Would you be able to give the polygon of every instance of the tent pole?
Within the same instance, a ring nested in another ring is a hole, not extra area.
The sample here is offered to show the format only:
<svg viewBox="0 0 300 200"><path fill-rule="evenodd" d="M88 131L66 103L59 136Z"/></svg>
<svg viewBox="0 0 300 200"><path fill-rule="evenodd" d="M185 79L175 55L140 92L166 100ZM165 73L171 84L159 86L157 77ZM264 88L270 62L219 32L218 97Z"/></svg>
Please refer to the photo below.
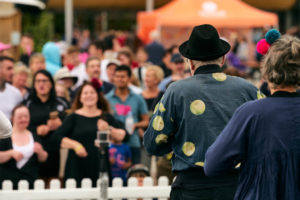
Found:
<svg viewBox="0 0 300 200"><path fill-rule="evenodd" d="M65 39L67 42L67 43L71 44L72 40L73 30L73 0L65 0Z"/></svg>
<svg viewBox="0 0 300 200"><path fill-rule="evenodd" d="M154 7L154 0L146 0L146 11L148 12L152 12Z"/></svg>

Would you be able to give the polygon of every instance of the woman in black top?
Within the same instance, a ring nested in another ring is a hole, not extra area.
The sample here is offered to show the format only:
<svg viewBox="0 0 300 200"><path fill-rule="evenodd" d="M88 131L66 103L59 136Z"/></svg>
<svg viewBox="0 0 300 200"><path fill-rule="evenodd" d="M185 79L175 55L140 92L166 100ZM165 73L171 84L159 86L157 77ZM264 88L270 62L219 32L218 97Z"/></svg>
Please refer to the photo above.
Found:
<svg viewBox="0 0 300 200"><path fill-rule="evenodd" d="M33 188L34 181L38 178L38 162L45 162L48 156L48 154L38 142L38 138L34 136L31 132L27 130L29 123L30 117L29 110L24 105L20 105L15 107L12 113L13 129L11 138L0 140L0 150L1 154L0 165L0 186L3 180L11 180L13 183L13 188L17 190L18 182L21 180L26 180L29 182L30 188Z"/></svg>
<svg viewBox="0 0 300 200"><path fill-rule="evenodd" d="M84 83L80 88L74 101L73 106L74 112L65 119L62 125L57 132L60 137L59 142L62 148L67 148L72 150L68 152L68 157L65 169L65 179L74 178L77 182L77 186L79 186L83 178L90 178L95 186L99 175L99 156L98 147L95 146L95 138L96 140L98 130L110 130L111 137L122 142L126 134L123 126L119 121L115 120L113 116L109 114L109 106L102 93L99 93L91 83Z"/></svg>
<svg viewBox="0 0 300 200"><path fill-rule="evenodd" d="M37 71L33 78L33 87L32 92L27 100L22 103L27 106L30 112L31 117L30 122L28 129L35 135L40 139L43 146L49 155L47 161L40 166L40 177L44 178L47 182L52 177L57 177L59 169L59 147L56 145L55 134L56 129L61 125L65 114L65 110L70 106L66 102L56 96L54 86L54 82L52 77L50 73L44 70L39 70L41 71Z"/></svg>

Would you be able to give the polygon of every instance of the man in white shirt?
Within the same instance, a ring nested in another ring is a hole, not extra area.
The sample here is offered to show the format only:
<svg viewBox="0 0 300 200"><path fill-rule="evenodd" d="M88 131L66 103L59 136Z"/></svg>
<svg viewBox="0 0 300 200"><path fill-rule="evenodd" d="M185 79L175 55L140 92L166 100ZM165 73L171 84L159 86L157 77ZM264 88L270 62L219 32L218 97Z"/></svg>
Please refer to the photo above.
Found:
<svg viewBox="0 0 300 200"><path fill-rule="evenodd" d="M19 90L10 84L12 82L14 65L14 61L12 58L5 56L0 56L0 110L5 114L8 119L10 119L13 108L20 103L23 99L21 94Z"/></svg>

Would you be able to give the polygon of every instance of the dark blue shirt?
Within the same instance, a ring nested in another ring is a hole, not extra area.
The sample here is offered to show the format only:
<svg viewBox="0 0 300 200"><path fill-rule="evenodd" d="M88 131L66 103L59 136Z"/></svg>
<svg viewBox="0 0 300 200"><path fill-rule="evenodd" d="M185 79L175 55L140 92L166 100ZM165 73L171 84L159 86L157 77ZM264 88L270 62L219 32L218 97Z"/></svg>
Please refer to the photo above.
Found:
<svg viewBox="0 0 300 200"><path fill-rule="evenodd" d="M241 170L238 188L235 196L235 200L259 200L263 199L278 200L300 200L300 96L295 93L278 92L270 97L261 100L249 102L239 107L228 124L214 143L207 151L204 168L206 175L213 176L227 173L240 165Z"/></svg>
<svg viewBox="0 0 300 200"><path fill-rule="evenodd" d="M122 178L122 179L125 184L126 180L126 177L127 169L122 169L123 165L130 160L131 160L132 156L131 151L128 145L124 144L117 145L115 144L111 144L109 148L109 150L110 158L114 158L115 162L111 166L111 170L112 176L113 178L118 177Z"/></svg>

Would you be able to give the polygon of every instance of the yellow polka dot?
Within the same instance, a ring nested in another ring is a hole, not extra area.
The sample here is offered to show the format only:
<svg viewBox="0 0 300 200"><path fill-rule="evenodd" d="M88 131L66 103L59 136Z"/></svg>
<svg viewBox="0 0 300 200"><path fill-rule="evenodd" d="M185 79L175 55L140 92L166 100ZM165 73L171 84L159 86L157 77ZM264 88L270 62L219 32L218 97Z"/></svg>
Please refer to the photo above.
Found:
<svg viewBox="0 0 300 200"><path fill-rule="evenodd" d="M171 122L174 122L174 119L172 117L170 118Z"/></svg>
<svg viewBox="0 0 300 200"><path fill-rule="evenodd" d="M191 112L195 115L200 115L204 113L205 109L205 105L203 101L201 100L196 100L192 102L190 106L190 108Z"/></svg>
<svg viewBox="0 0 300 200"><path fill-rule="evenodd" d="M239 168L241 165L241 163L238 163L235 167L235 168Z"/></svg>
<svg viewBox="0 0 300 200"><path fill-rule="evenodd" d="M212 75L215 80L220 81L224 81L228 78L227 77L224 73L213 73Z"/></svg>
<svg viewBox="0 0 300 200"><path fill-rule="evenodd" d="M166 111L166 110L163 104L161 102L159 106L159 111L162 112Z"/></svg>
<svg viewBox="0 0 300 200"><path fill-rule="evenodd" d="M156 116L153 121L152 125L154 129L154 130L159 131L163 130L164 126L164 122L161 116Z"/></svg>
<svg viewBox="0 0 300 200"><path fill-rule="evenodd" d="M195 165L199 166L204 167L204 162L196 162Z"/></svg>
<svg viewBox="0 0 300 200"><path fill-rule="evenodd" d="M156 105L153 113L156 113L157 109L158 111L159 105L161 103L157 103Z"/></svg>
<svg viewBox="0 0 300 200"><path fill-rule="evenodd" d="M155 141L157 144L166 143L167 143L168 136L164 134L159 134L155 139Z"/></svg>
<svg viewBox="0 0 300 200"><path fill-rule="evenodd" d="M175 153L171 152L167 154L166 157L167 160L171 160L173 156L173 154Z"/></svg>
<svg viewBox="0 0 300 200"><path fill-rule="evenodd" d="M257 99L262 99L266 97L259 89L257 92Z"/></svg>
<svg viewBox="0 0 300 200"><path fill-rule="evenodd" d="M191 142L185 142L182 148L182 150L186 156L192 156L194 154L195 150L195 145Z"/></svg>

